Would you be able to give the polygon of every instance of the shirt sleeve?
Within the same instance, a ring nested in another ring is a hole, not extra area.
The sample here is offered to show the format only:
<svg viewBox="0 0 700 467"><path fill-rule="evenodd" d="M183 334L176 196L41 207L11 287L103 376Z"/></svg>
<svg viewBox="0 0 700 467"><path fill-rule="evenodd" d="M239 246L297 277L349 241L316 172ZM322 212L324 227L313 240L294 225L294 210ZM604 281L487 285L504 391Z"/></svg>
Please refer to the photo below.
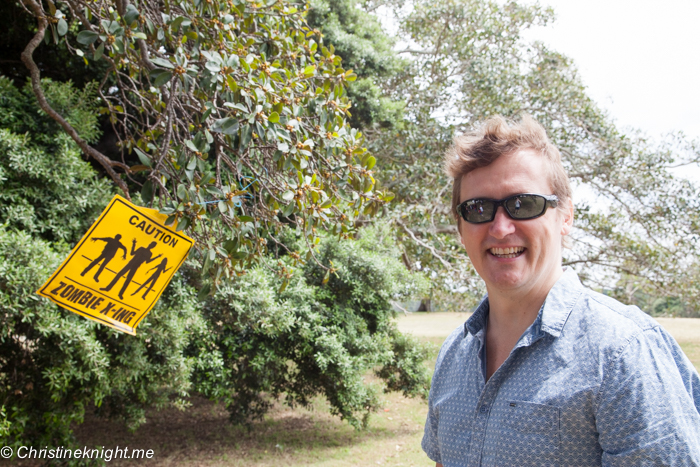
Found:
<svg viewBox="0 0 700 467"><path fill-rule="evenodd" d="M442 463L438 443L438 430L439 414L433 404L433 391L431 388L428 404L428 413L424 430L424 434L421 445L423 449L429 458L437 463Z"/></svg>
<svg viewBox="0 0 700 467"><path fill-rule="evenodd" d="M603 466L629 466L652 465L679 466L700 466L700 379L697 372L673 338L659 326L642 332L630 340L627 344L604 370L604 378L599 395L596 413L596 424L599 435L599 443L603 450L602 461Z"/></svg>
<svg viewBox="0 0 700 467"><path fill-rule="evenodd" d="M435 370L432 377L431 386L428 403L428 413L424 430L424 436L421 444L422 448L430 459L438 463L442 463L438 437L439 415L439 410L435 405L436 394L439 393L439 380L441 372L441 367L445 354L447 350L462 331L458 328L444 342L440 350L436 361Z"/></svg>

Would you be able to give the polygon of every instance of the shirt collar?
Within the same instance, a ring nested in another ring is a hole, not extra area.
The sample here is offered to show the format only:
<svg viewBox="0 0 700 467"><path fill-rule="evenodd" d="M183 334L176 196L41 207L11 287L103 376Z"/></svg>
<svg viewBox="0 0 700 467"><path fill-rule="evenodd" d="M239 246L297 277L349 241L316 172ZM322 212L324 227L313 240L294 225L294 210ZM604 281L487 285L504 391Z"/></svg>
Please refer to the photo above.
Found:
<svg viewBox="0 0 700 467"><path fill-rule="evenodd" d="M534 331L536 335L541 331L556 337L560 335L569 316L584 289L575 271L569 267L565 267L562 275L549 292L534 324L539 328ZM485 296L475 310L471 317L465 322L464 337L469 333L475 336L479 331L485 327L489 311L488 296Z"/></svg>

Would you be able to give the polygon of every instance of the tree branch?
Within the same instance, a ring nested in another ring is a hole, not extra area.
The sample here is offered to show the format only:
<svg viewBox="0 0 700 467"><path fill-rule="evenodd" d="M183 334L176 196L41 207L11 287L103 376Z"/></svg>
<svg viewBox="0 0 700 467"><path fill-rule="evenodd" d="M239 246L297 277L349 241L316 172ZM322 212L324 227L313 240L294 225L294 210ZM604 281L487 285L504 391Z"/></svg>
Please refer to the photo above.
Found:
<svg viewBox="0 0 700 467"><path fill-rule="evenodd" d="M66 133L76 142L83 152L98 161L113 180L123 192L126 198L130 200L129 190L126 184L120 177L113 167L119 167L129 172L129 166L111 160L100 152L88 145L80 136L70 123L51 107L44 94L41 84L41 78L39 69L33 59L33 53L44 38L48 22L45 14L40 5L34 0L22 0L23 4L30 10L37 20L38 24L37 32L27 45L21 55L21 60L29 70L32 84L32 88L40 107L63 128Z"/></svg>
<svg viewBox="0 0 700 467"><path fill-rule="evenodd" d="M396 221L411 238L415 242L421 246L429 250L431 254L441 262L448 270L452 270L452 265L443 258L438 253L435 248L428 244L418 239L410 229L404 224L400 220L396 219Z"/></svg>
<svg viewBox="0 0 700 467"><path fill-rule="evenodd" d="M427 50L407 49L402 49L404 50L396 51L396 54L402 54L406 53L415 54L432 55L435 54L436 50Z"/></svg>

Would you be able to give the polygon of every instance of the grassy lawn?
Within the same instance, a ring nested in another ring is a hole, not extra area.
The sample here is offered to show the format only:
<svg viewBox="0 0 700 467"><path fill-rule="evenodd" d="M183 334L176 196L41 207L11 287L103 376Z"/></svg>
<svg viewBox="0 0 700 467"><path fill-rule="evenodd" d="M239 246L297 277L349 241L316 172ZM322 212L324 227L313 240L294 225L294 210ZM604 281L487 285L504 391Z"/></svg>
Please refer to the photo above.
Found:
<svg viewBox="0 0 700 467"><path fill-rule="evenodd" d="M123 446L155 450L155 457L149 461L111 461L109 465L186 465L209 466L349 466L361 465L418 466L431 465L420 449L420 443L426 409L423 401L407 399L397 395L387 395L384 410L372 416L369 430L358 431L336 418L329 415L324 401L318 399L311 410L301 409L291 410L281 405L275 407L262 422L255 424L251 431L230 425L227 413L223 407L202 399L196 399L191 409L186 412L167 410L150 414L148 423L132 435L121 424L97 419L89 419L79 429L78 438L87 445Z"/></svg>
<svg viewBox="0 0 700 467"><path fill-rule="evenodd" d="M434 466L419 448L428 405L422 400L408 399L396 394L383 395L384 409L371 417L369 430L359 432L337 418L329 415L326 402L319 398L310 409L290 409L279 403L261 423L256 423L251 431L229 425L227 413L223 407L203 399L194 399L192 408L185 413L172 409L149 413L147 424L131 434L119 423L88 416L85 423L77 428L78 440L87 446L124 447L155 450L155 457L149 461L112 460L108 465L133 465L260 466L369 466L374 465L397 466ZM435 349L427 365L434 366L438 347L449 333L466 320L469 315L462 313L415 313L408 316L400 316L398 322L400 330L414 334L424 341L435 343ZM662 319L658 320L679 342L691 361L700 369L700 319Z"/></svg>

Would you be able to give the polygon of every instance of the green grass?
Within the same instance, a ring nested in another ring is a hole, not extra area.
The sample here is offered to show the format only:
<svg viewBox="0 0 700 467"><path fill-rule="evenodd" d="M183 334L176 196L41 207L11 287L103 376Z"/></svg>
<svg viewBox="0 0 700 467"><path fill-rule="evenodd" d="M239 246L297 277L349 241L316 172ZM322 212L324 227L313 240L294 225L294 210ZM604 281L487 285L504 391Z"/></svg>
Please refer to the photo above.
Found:
<svg viewBox="0 0 700 467"><path fill-rule="evenodd" d="M185 412L169 409L149 414L147 423L134 433L130 433L119 423L88 416L84 424L76 428L79 442L88 446L123 447L155 450L155 457L149 461L137 461L112 460L109 465L186 465L209 466L347 466L368 465L403 466L433 466L420 448L427 406L424 400L406 398L398 394L384 394L382 411L371 416L369 428L360 432L328 413L327 403L319 397L310 409L299 408L292 410L278 403L262 422L253 424L252 430L232 426L223 407L204 399L194 398L192 407Z"/></svg>
<svg viewBox="0 0 700 467"><path fill-rule="evenodd" d="M686 342L679 342L680 345L683 351L689 359L693 364L698 372L700 372L700 343ZM700 336L698 336L698 337L700 341Z"/></svg>
<svg viewBox="0 0 700 467"><path fill-rule="evenodd" d="M193 398L191 408L184 412L173 409L149 412L148 422L132 434L121 423L87 415L85 423L75 428L80 444L110 448L127 446L131 449L152 449L156 452L153 459L145 461L112 460L109 465L150 465L247 466L310 466L320 467L385 465L383 466L434 466L420 448L427 408L426 401L391 393L381 395L383 409L371 416L368 430L358 431L336 417L330 415L327 402L321 398L315 399L312 407L291 409L278 402L262 422L254 423L251 430L232 426L224 407L202 398ZM433 369L443 337L421 337L422 341L434 344L426 364ZM368 374L367 382L379 384L377 379Z"/></svg>

